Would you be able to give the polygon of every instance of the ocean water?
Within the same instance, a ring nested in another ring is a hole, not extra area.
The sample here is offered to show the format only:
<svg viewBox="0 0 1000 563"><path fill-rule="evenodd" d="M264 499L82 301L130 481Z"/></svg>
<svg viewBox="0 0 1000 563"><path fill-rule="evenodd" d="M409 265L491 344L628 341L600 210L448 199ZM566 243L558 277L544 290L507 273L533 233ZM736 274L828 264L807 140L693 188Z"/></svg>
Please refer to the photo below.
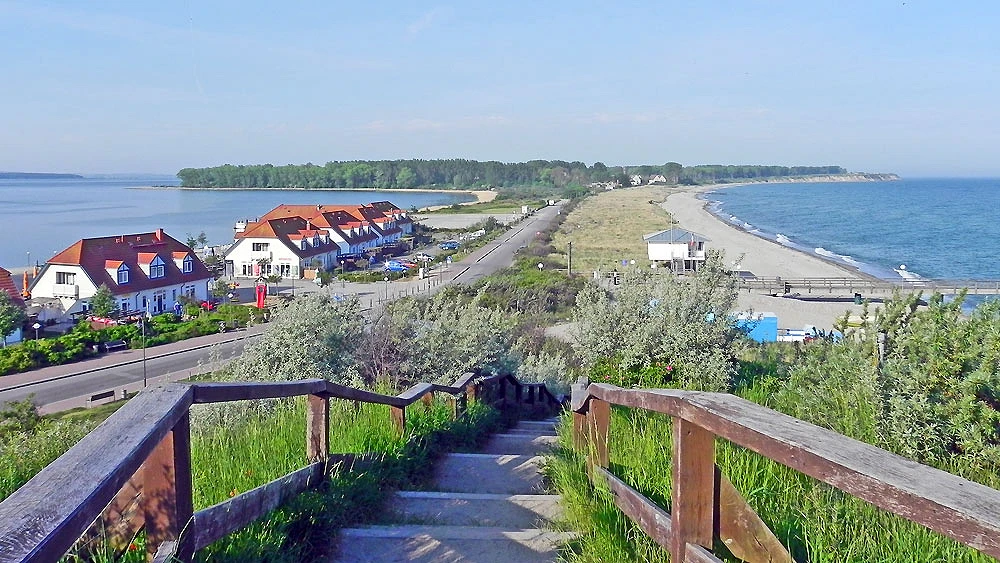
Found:
<svg viewBox="0 0 1000 563"><path fill-rule="evenodd" d="M170 235L183 241L189 233L196 236L203 230L212 245L232 242L234 222L239 219L258 217L279 204L359 204L387 199L404 209L450 204L473 200L472 195L417 192L269 190L239 191L149 190L131 188L154 185L179 185L176 177L138 177L124 179L91 178L60 180L0 180L0 266L10 269L45 261L79 239L151 231L161 227Z"/></svg>
<svg viewBox="0 0 1000 563"><path fill-rule="evenodd" d="M917 178L891 182L845 183L756 184L719 190L705 194L710 209L721 218L755 234L803 251L815 254L880 278L890 280L925 278L971 280L1000 279L1000 179Z"/></svg>

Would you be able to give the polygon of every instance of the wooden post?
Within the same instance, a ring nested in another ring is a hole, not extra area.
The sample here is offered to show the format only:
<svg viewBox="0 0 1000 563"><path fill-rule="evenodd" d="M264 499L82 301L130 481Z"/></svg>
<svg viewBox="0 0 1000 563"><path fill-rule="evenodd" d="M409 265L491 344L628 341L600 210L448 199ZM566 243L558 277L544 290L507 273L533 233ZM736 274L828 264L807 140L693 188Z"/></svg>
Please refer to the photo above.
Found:
<svg viewBox="0 0 1000 563"><path fill-rule="evenodd" d="M501 404L501 407L505 409L507 405L507 378L505 377L499 380L499 392Z"/></svg>
<svg viewBox="0 0 1000 563"><path fill-rule="evenodd" d="M190 547L191 530L183 529L190 522L193 514L192 487L190 461L190 432L189 417L186 413L157 446L144 463L142 501L145 518L147 559L152 559L161 543L168 541L178 541L176 558L181 561L190 561L192 554ZM187 539L180 538L183 531L187 534Z"/></svg>
<svg viewBox="0 0 1000 563"><path fill-rule="evenodd" d="M586 455L588 446L587 439L587 415L575 412L573 414L573 442L574 448L580 453Z"/></svg>
<svg viewBox="0 0 1000 563"><path fill-rule="evenodd" d="M326 396L314 395L308 395L307 400L306 427L306 448L307 459L311 463L328 459L329 455L329 400Z"/></svg>
<svg viewBox="0 0 1000 563"><path fill-rule="evenodd" d="M691 422L678 418L673 418L672 505L671 512L672 534L671 561L684 561L686 544L690 543L712 549L714 521L715 487L715 435Z"/></svg>
<svg viewBox="0 0 1000 563"><path fill-rule="evenodd" d="M421 400L423 404L427 409L432 408L434 399L433 391L426 393L422 396Z"/></svg>
<svg viewBox="0 0 1000 563"><path fill-rule="evenodd" d="M466 389L465 394L467 402L469 401L473 402L476 400L479 393L479 388L478 384L470 384Z"/></svg>
<svg viewBox="0 0 1000 563"><path fill-rule="evenodd" d="M390 406L390 412L391 418L398 431L402 434L404 434L406 429L406 422L405 407Z"/></svg>
<svg viewBox="0 0 1000 563"><path fill-rule="evenodd" d="M458 398L454 396L449 396L448 400L450 407L452 418L452 420L457 420L459 415L459 411Z"/></svg>
<svg viewBox="0 0 1000 563"><path fill-rule="evenodd" d="M522 404L523 398L523 385L518 382L515 386L515 401L518 405Z"/></svg>
<svg viewBox="0 0 1000 563"><path fill-rule="evenodd" d="M610 422L610 403L597 399L591 399L588 412L586 416L588 423L588 441L591 448L589 459L590 464L605 468L609 466L608 438Z"/></svg>
<svg viewBox="0 0 1000 563"><path fill-rule="evenodd" d="M530 384L527 388L528 393L527 394L527 404L534 404L535 400L535 386Z"/></svg>

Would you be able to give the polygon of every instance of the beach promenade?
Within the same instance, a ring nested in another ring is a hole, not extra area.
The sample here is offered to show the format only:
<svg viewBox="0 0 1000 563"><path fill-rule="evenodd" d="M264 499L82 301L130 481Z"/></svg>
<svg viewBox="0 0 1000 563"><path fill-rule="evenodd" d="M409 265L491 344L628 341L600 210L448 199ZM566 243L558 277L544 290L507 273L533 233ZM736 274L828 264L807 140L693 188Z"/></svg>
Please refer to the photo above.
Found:
<svg viewBox="0 0 1000 563"><path fill-rule="evenodd" d="M759 277L808 278L863 278L860 273L751 234L726 223L705 209L706 201L697 196L721 186L698 186L672 191L661 205L684 228L706 236L711 240L710 248L725 250L726 264L734 270L748 271ZM861 315L862 307L849 302L833 299L806 301L784 297L776 297L756 292L741 292L738 305L742 310L777 313L780 327L799 328L809 324L827 330L831 329L836 320L848 312L855 315Z"/></svg>

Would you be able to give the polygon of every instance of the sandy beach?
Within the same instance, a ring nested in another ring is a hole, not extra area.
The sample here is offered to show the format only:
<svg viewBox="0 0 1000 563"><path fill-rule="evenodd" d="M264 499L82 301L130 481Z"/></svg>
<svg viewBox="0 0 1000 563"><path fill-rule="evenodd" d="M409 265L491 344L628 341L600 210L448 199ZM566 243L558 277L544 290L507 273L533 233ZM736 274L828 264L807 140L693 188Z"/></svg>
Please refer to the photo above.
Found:
<svg viewBox="0 0 1000 563"><path fill-rule="evenodd" d="M804 278L809 277L862 277L860 273L750 234L724 222L705 209L706 201L698 198L699 194L716 189L735 187L730 185L716 185L672 190L662 205L683 228L705 236L711 240L707 247L725 251L727 265L736 270L749 271L760 277ZM835 321L849 311L853 314L860 314L862 307L840 301L808 301L751 293L740 293L739 302L740 309L758 312L772 312L778 315L779 328L801 328L806 325L813 325L826 330L831 329Z"/></svg>

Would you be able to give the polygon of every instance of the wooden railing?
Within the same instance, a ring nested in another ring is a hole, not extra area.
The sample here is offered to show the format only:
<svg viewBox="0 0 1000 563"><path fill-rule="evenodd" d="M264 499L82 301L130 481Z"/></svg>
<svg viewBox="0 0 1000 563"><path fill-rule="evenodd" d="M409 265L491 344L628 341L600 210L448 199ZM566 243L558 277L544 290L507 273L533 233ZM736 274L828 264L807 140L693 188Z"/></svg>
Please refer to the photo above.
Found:
<svg viewBox="0 0 1000 563"><path fill-rule="evenodd" d="M740 279L741 287L748 290L756 290L763 293L780 294L796 293L805 294L844 294L861 293L865 295L878 294L891 294L896 291L905 293L921 291L926 295L935 292L946 294L955 294L965 289L970 294L1000 295L1000 280L954 280L921 278L910 280L878 280L871 278L806 278L756 277Z"/></svg>
<svg viewBox="0 0 1000 563"><path fill-rule="evenodd" d="M1000 557L1000 492L777 412L732 395L678 390L625 389L611 385L580 383L574 386L572 398L574 448L587 453L590 478L605 480L619 508L671 554L672 562L719 562L711 551L714 539L719 538L735 556L747 562L792 561L789 554L715 464L715 437L720 437L809 476L996 558ZM673 420L671 513L667 512L607 470L609 466L610 405L648 410L669 415Z"/></svg>
<svg viewBox="0 0 1000 563"><path fill-rule="evenodd" d="M469 373L450 386L420 383L394 397L347 387L319 379L273 383L214 383L172 384L143 391L0 504L0 561L52 562L63 556L96 525L117 518L129 537L144 526L149 559L189 561L195 551L243 527L295 495L322 482L335 465L353 461L354 456L329 454L329 400L333 398L387 405L397 429L405 431L407 407L418 401L430 403L435 393L451 395L457 417L463 413L467 401L488 391L498 405L511 406L517 403L559 405L557 398L542 384L523 383L509 375L482 377ZM189 409L193 404L294 397L307 396L306 447L309 465L274 481L198 512L193 511L190 446Z"/></svg>

